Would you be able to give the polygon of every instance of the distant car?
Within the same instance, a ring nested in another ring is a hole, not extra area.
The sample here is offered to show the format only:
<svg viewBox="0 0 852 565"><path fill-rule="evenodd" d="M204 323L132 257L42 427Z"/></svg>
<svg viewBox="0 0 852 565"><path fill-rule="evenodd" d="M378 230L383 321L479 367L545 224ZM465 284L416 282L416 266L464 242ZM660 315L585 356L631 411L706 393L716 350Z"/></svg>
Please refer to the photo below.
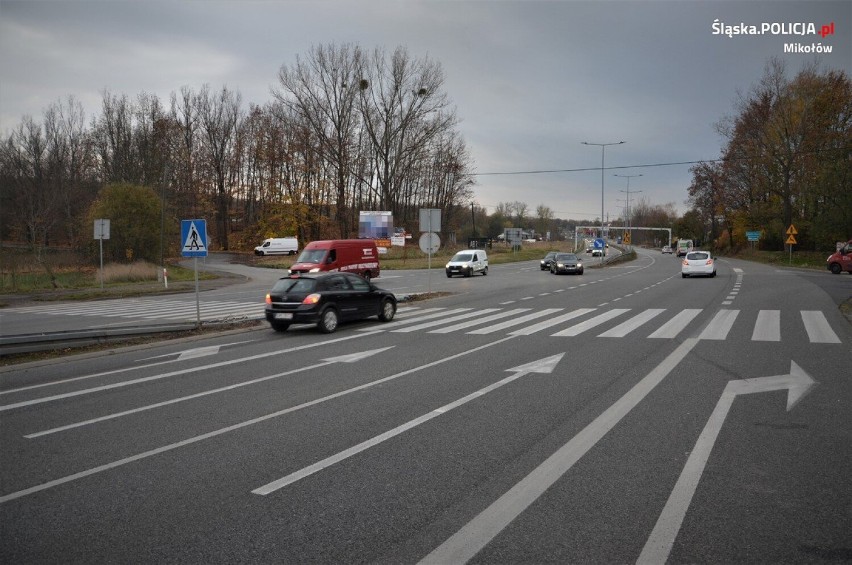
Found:
<svg viewBox="0 0 852 565"><path fill-rule="evenodd" d="M570 253L559 253L553 261L550 268L552 274L560 274L565 273L582 275L584 270L582 261L576 254Z"/></svg>
<svg viewBox="0 0 852 565"><path fill-rule="evenodd" d="M544 271L545 270L550 270L552 260L556 257L558 253L554 251L547 253L544 258L540 262L540 270Z"/></svg>
<svg viewBox="0 0 852 565"><path fill-rule="evenodd" d="M702 276L715 277L716 273L715 260L708 251L689 251L682 261L682 278L686 278L690 276Z"/></svg>
<svg viewBox="0 0 852 565"><path fill-rule="evenodd" d="M588 246L586 249L586 253L588 254L592 254L594 250L595 249L591 246Z"/></svg>
<svg viewBox="0 0 852 565"><path fill-rule="evenodd" d="M283 332L292 324L315 324L322 333L333 333L341 322L356 320L377 316L380 321L387 322L394 318L397 307L397 300L393 293L376 287L364 278L353 273L338 272L318 274L295 274L279 279L266 296L265 318L274 330Z"/></svg>
<svg viewBox="0 0 852 565"><path fill-rule="evenodd" d="M673 248L670 246L664 246L662 249L662 254L673 254Z"/></svg>
<svg viewBox="0 0 852 565"><path fill-rule="evenodd" d="M593 257L604 256L605 254L603 249L596 248L592 250L592 255Z"/></svg>
<svg viewBox="0 0 852 565"><path fill-rule="evenodd" d="M468 277L475 273L488 274L488 259L485 251L476 249L469 249L457 252L446 265L445 270L447 277L450 278L454 275L459 274Z"/></svg>

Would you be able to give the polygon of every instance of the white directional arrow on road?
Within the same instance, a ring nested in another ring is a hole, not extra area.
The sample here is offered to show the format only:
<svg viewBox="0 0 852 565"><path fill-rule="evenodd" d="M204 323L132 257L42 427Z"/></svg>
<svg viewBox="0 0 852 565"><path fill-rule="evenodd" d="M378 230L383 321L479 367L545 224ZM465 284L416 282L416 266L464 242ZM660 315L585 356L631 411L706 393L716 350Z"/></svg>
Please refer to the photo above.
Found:
<svg viewBox="0 0 852 565"><path fill-rule="evenodd" d="M288 371L237 383L230 385L164 401L157 403L99 417L25 435L24 437L30 439L117 418L189 400L224 392L305 371L319 368L336 363L352 363L378 354L392 348L391 347L366 351L324 359L318 364L292 369Z"/></svg>
<svg viewBox="0 0 852 565"><path fill-rule="evenodd" d="M507 370L514 374L490 385L381 434L318 462L258 488L251 492L255 494L267 495L286 486L357 454L450 411L499 388L529 373L551 373L555 367L564 355L563 353Z"/></svg>
<svg viewBox="0 0 852 565"><path fill-rule="evenodd" d="M733 403L738 395L775 391L788 389L787 402L787 411L791 410L817 383L802 369L796 363L791 361L790 374L734 381L728 383L686 463L684 468L637 562L641 564L657 564L666 562L718 435Z"/></svg>

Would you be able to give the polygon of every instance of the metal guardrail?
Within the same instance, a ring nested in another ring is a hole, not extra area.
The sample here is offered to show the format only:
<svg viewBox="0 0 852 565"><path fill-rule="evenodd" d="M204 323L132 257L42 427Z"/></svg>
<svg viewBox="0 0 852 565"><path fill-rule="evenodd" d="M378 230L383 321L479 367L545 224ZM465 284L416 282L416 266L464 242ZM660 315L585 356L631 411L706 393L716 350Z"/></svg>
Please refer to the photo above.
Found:
<svg viewBox="0 0 852 565"><path fill-rule="evenodd" d="M189 331L198 326L194 323L177 324L150 326L141 326L130 328L119 328L88 330L77 330L31 334L22 334L0 337L0 356L47 351L51 350L72 348L120 341L125 338L149 334Z"/></svg>

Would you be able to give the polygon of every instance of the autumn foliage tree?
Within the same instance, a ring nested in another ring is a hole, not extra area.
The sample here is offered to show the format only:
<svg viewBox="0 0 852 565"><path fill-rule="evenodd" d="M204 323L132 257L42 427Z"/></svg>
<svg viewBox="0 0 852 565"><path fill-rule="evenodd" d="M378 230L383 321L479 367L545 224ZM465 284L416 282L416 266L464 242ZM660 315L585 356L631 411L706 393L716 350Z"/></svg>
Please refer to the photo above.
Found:
<svg viewBox="0 0 852 565"><path fill-rule="evenodd" d="M763 230L762 243L771 248L781 248L785 240L785 232L792 223L798 229L798 245L812 249L832 248L835 242L852 237L852 192L848 188L852 179L852 84L844 71L821 72L815 64L806 66L790 80L782 61L773 58L768 64L763 77L748 95L742 98L737 106L738 114L721 121L718 128L727 140L720 163L700 163L692 169L693 181L689 189L690 202L701 218L707 235L714 239L720 236L720 222L724 227L730 244L744 244L746 230Z"/></svg>

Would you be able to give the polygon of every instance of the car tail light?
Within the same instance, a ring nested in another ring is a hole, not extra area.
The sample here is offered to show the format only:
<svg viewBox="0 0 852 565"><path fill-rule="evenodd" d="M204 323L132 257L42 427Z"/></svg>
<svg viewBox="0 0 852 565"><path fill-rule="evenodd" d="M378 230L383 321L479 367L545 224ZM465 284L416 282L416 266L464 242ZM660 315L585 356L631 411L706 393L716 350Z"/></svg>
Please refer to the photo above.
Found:
<svg viewBox="0 0 852 565"><path fill-rule="evenodd" d="M689 264L687 260L685 258L682 262L683 267L684 266L688 266Z"/></svg>
<svg viewBox="0 0 852 565"><path fill-rule="evenodd" d="M271 295L268 293L267 292L265 299L265 303L269 305L273 304L272 303Z"/></svg>
<svg viewBox="0 0 852 565"><path fill-rule="evenodd" d="M707 260L706 265L711 265L713 264L713 260L712 258Z"/></svg>
<svg viewBox="0 0 852 565"><path fill-rule="evenodd" d="M313 293L309 295L305 297L305 298L302 302L302 304L315 304L319 302L321 297L321 295L317 293Z"/></svg>

